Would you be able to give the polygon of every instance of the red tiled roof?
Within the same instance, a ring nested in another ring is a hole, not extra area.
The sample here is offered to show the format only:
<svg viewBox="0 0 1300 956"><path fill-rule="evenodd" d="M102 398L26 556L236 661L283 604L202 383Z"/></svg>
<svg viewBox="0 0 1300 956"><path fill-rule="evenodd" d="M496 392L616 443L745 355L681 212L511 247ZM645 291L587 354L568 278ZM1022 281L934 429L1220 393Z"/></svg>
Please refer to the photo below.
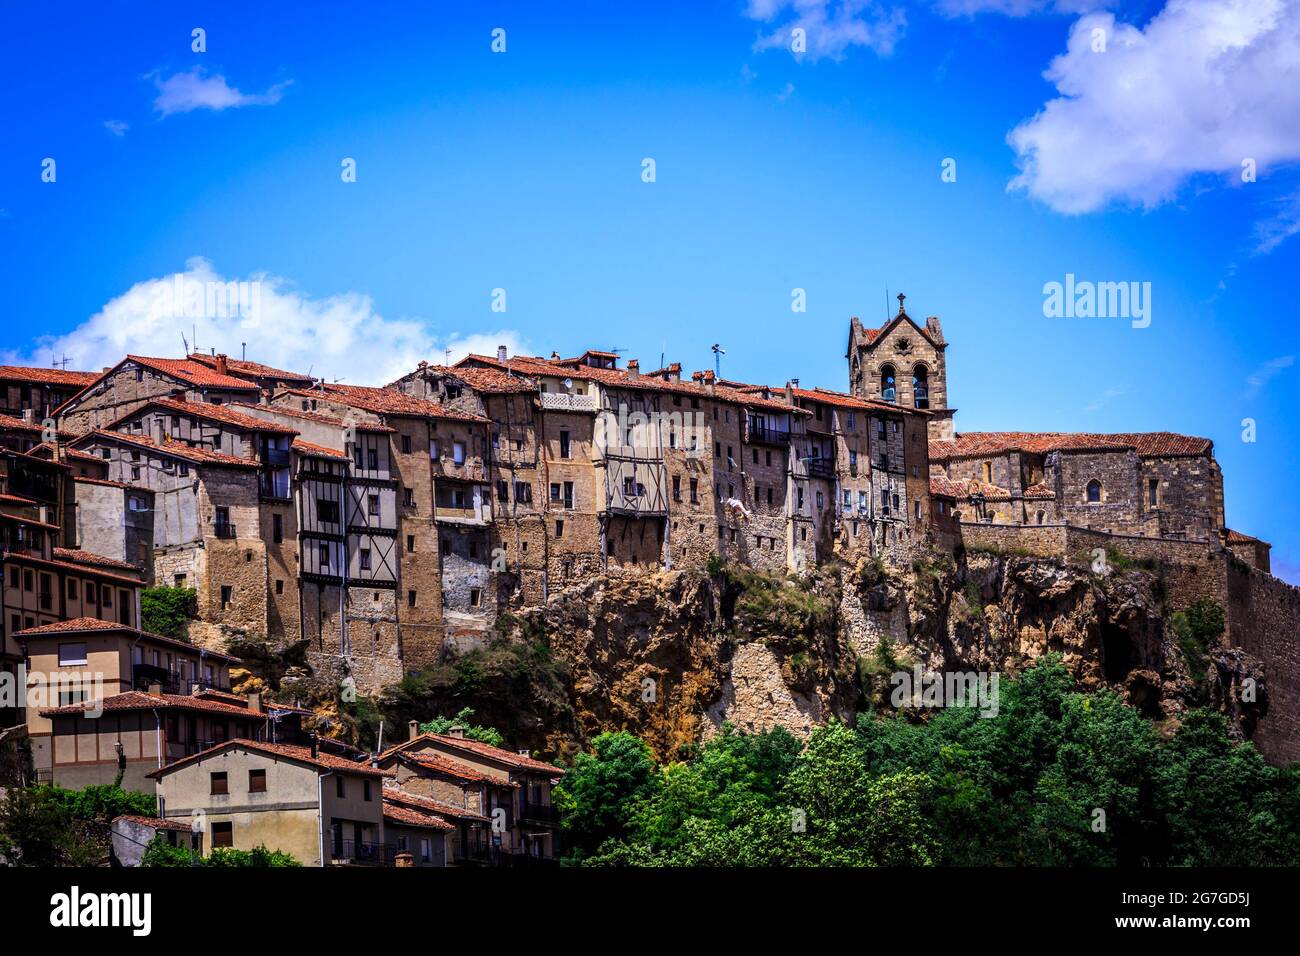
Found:
<svg viewBox="0 0 1300 956"><path fill-rule="evenodd" d="M385 797L383 801L383 814L385 819L397 824L422 827L453 832L457 827L432 814L398 804Z"/></svg>
<svg viewBox="0 0 1300 956"><path fill-rule="evenodd" d="M64 716L80 714L88 710L101 709L105 712L128 712L146 710L168 710L217 714L256 719L263 719L265 715L252 711L247 708L187 695L163 694L156 695L138 691L131 691L94 701L87 701L39 710L41 716Z"/></svg>
<svg viewBox="0 0 1300 956"><path fill-rule="evenodd" d="M937 476L930 478L930 495L957 499L966 497L970 495L968 483L953 481L943 477Z"/></svg>
<svg viewBox="0 0 1300 956"><path fill-rule="evenodd" d="M153 489L122 482L88 476L77 475L73 476L73 480L79 483L87 483L97 485L133 490L152 495L154 493ZM104 459L96 459L101 461Z"/></svg>
<svg viewBox="0 0 1300 956"><path fill-rule="evenodd" d="M233 406L249 409L264 409L271 413L343 428L354 424L360 430L365 431L390 433L396 431L390 427L376 423L361 422L353 423L341 418L302 409L287 405L272 404L258 405L246 403L229 403ZM286 390L283 394L303 395L301 390ZM311 395L314 398L323 396Z"/></svg>
<svg viewBox="0 0 1300 956"><path fill-rule="evenodd" d="M27 507L37 507L38 503L33 499L4 493L0 493L0 503L11 504L15 504Z"/></svg>
<svg viewBox="0 0 1300 956"><path fill-rule="evenodd" d="M29 422L20 418L0 413L0 431L7 430L12 431L35 432L42 432L44 427L41 422Z"/></svg>
<svg viewBox="0 0 1300 956"><path fill-rule="evenodd" d="M420 752L416 753L403 751L396 755L398 759L412 763L423 769L472 782L489 784L494 786L518 788L518 785L441 754L430 752Z"/></svg>
<svg viewBox="0 0 1300 956"><path fill-rule="evenodd" d="M112 822L124 821L147 827L162 830L168 830L180 832L191 832L192 828L191 824L187 822L183 823L177 820L171 820L154 817L127 814L123 814L114 818Z"/></svg>
<svg viewBox="0 0 1300 956"><path fill-rule="evenodd" d="M56 547L52 550L55 558L70 562L105 566L140 572L140 567L119 560L78 549Z"/></svg>
<svg viewBox="0 0 1300 956"><path fill-rule="evenodd" d="M138 408L111 423L106 430L114 430L117 425L126 420L135 417L143 410L150 407L162 407L177 413L206 419L235 427L244 430L290 435L297 434L296 430L274 422L241 412L229 405L203 402L189 402L182 399L168 398L153 398Z"/></svg>
<svg viewBox="0 0 1300 956"><path fill-rule="evenodd" d="M1232 529L1225 529L1225 539L1226 543L1231 544L1235 543L1242 544L1253 544L1264 543L1260 539L1245 534Z"/></svg>
<svg viewBox="0 0 1300 956"><path fill-rule="evenodd" d="M490 422L487 418L455 410L439 404L404 394L393 389L324 383L310 390L296 389L285 389L285 393L337 403L377 414L413 417L422 417L483 423Z"/></svg>
<svg viewBox="0 0 1300 956"><path fill-rule="evenodd" d="M384 800L428 810L435 813L460 819L472 820L479 822L487 822L489 818L474 811L430 798L408 793L397 788L385 785L383 793Z"/></svg>
<svg viewBox="0 0 1300 956"><path fill-rule="evenodd" d="M532 771L549 774L556 777L562 776L565 771L553 765L524 756L515 752L470 739L436 734L422 734L421 737L436 741L450 747L493 759L520 770Z"/></svg>
<svg viewBox="0 0 1300 956"><path fill-rule="evenodd" d="M292 443L292 449L302 455L310 457L323 457L342 460L347 460L348 456L343 451L329 448L296 437Z"/></svg>
<svg viewBox="0 0 1300 956"><path fill-rule="evenodd" d="M95 430L77 439L78 444L99 437L155 451L201 465L248 468L257 470L260 466L257 461L233 456L203 448L195 448L180 442L164 438L163 442L158 442L148 436L105 430Z"/></svg>
<svg viewBox="0 0 1300 956"><path fill-rule="evenodd" d="M493 368L432 366L428 369L437 374L448 375L462 382L476 392L503 394L536 392L538 384L527 377Z"/></svg>
<svg viewBox="0 0 1300 956"><path fill-rule="evenodd" d="M257 386L243 379L228 375L222 375L203 363L188 359L173 359L128 355L127 360L197 386L223 389L255 391Z"/></svg>
<svg viewBox="0 0 1300 956"><path fill-rule="evenodd" d="M1207 455L1212 449L1212 442L1208 439L1167 432L1102 434L1090 433L975 432L955 434L955 441L930 441L930 457L935 460L996 455L1017 451L1038 454L1060 451L1070 452L1135 450L1140 457L1171 457Z"/></svg>
<svg viewBox="0 0 1300 956"><path fill-rule="evenodd" d="M117 631L156 643L163 644L232 663L239 663L241 659L224 653L194 645L178 639L156 634L113 622L87 617L57 622L15 632L13 636L24 640L33 637L93 632L104 632Z"/></svg>
<svg viewBox="0 0 1300 956"><path fill-rule="evenodd" d="M226 357L226 365L229 373L238 377L279 379L285 381L297 381L310 384L315 380L307 374L288 371L260 363ZM217 368L217 360L215 356L192 352L188 357L190 361L196 362L212 369Z"/></svg>
<svg viewBox="0 0 1300 956"><path fill-rule="evenodd" d="M92 461L102 465L107 465L104 460L96 456L65 446L62 450L65 457ZM54 450L49 442L44 442L29 449L28 454L33 457L38 457L35 452L48 452L52 455Z"/></svg>
<svg viewBox="0 0 1300 956"><path fill-rule="evenodd" d="M82 575L89 575L99 579L115 582L131 588L140 588L144 586L141 580L124 576L86 565L64 561L47 559L25 553L13 552L5 560L21 563L25 562L55 570L69 571ZM10 516L4 516L9 520L23 521L29 524L40 524L36 522L27 522L23 519ZM57 526L49 525L45 527L57 528Z"/></svg>
<svg viewBox="0 0 1300 956"><path fill-rule="evenodd" d="M285 759L315 767L320 770L347 773L370 777L382 778L385 774L376 768L329 754L318 752L313 758L309 747L249 740L244 738L235 738L170 764L147 775L158 779L183 766L200 761L225 750L236 748Z"/></svg>
<svg viewBox="0 0 1300 956"><path fill-rule="evenodd" d="M668 381L646 374L630 377L624 369L605 369L574 363L579 360L551 360L519 356L508 359L503 363L493 357L471 354L454 367L459 369L475 362L499 369L508 369L529 376L567 377L596 382L607 387L662 392L714 400L745 406L797 414L809 414L780 401L767 399L719 384L711 391L703 384L690 381Z"/></svg>
<svg viewBox="0 0 1300 956"><path fill-rule="evenodd" d="M1025 498L1040 499L1054 499L1055 495L1045 484L1040 482L1024 489L1023 495Z"/></svg>
<svg viewBox="0 0 1300 956"><path fill-rule="evenodd" d="M99 377L98 373L49 368L0 365L0 380L8 380L59 386L71 386L80 389L94 381Z"/></svg>

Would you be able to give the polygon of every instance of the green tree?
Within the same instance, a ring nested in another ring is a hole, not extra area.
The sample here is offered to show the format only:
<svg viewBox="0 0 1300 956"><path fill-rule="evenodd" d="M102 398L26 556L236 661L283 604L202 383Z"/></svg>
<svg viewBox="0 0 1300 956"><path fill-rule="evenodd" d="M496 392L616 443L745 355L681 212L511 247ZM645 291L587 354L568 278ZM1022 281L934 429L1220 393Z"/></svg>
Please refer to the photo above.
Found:
<svg viewBox="0 0 1300 956"><path fill-rule="evenodd" d="M183 638L187 623L197 615L197 593L195 589L169 586L145 587L141 592L141 626L143 630L175 638Z"/></svg>
<svg viewBox="0 0 1300 956"><path fill-rule="evenodd" d="M472 708L465 707L453 718L440 716L419 725L420 733L446 734L454 727L458 726L464 728L465 737L497 747L503 746L504 738L495 728L473 724L473 719L475 712Z"/></svg>
<svg viewBox="0 0 1300 956"><path fill-rule="evenodd" d="M553 801L561 813L566 843L572 850L571 858L577 860L594 853L608 840L625 838L637 802L648 798L656 791L658 780L649 747L634 735L623 731L601 734L593 740L593 753L579 755L552 794Z"/></svg>

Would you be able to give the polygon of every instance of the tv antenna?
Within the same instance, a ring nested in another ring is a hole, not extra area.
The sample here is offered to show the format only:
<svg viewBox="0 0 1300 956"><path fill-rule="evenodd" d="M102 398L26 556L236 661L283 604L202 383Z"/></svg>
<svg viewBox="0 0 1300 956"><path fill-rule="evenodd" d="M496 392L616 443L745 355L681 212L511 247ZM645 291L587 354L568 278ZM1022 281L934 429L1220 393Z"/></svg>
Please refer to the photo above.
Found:
<svg viewBox="0 0 1300 956"><path fill-rule="evenodd" d="M58 367L65 371L66 371L67 366L71 360L67 357L65 352L61 360L54 358L54 354L52 352L52 358L51 367Z"/></svg>
<svg viewBox="0 0 1300 956"><path fill-rule="evenodd" d="M717 343L713 343L711 349L715 356L715 378L720 379L720 357L722 354L726 354L726 350Z"/></svg>

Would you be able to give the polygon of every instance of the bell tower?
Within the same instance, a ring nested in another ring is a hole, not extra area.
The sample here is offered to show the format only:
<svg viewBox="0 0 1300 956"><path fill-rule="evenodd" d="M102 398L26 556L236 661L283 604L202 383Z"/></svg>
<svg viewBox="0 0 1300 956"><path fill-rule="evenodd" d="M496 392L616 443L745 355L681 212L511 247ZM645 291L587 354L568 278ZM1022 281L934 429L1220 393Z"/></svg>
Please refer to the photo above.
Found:
<svg viewBox="0 0 1300 956"><path fill-rule="evenodd" d="M878 328L866 328L857 316L851 318L847 353L850 394L929 412L927 432L931 440L951 440L953 435L953 417L956 410L949 407L946 377L946 342L939 317L930 315L921 326L906 313L904 293L897 296L899 304L897 313Z"/></svg>

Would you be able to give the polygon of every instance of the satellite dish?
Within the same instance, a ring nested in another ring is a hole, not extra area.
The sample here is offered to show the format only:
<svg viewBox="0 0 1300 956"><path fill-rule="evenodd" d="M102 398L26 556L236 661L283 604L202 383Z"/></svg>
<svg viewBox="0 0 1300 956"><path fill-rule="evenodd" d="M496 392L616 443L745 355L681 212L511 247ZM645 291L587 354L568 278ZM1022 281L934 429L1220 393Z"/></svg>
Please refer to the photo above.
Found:
<svg viewBox="0 0 1300 956"><path fill-rule="evenodd" d="M573 382L571 378L566 377L563 383L565 390L572 390Z"/></svg>

